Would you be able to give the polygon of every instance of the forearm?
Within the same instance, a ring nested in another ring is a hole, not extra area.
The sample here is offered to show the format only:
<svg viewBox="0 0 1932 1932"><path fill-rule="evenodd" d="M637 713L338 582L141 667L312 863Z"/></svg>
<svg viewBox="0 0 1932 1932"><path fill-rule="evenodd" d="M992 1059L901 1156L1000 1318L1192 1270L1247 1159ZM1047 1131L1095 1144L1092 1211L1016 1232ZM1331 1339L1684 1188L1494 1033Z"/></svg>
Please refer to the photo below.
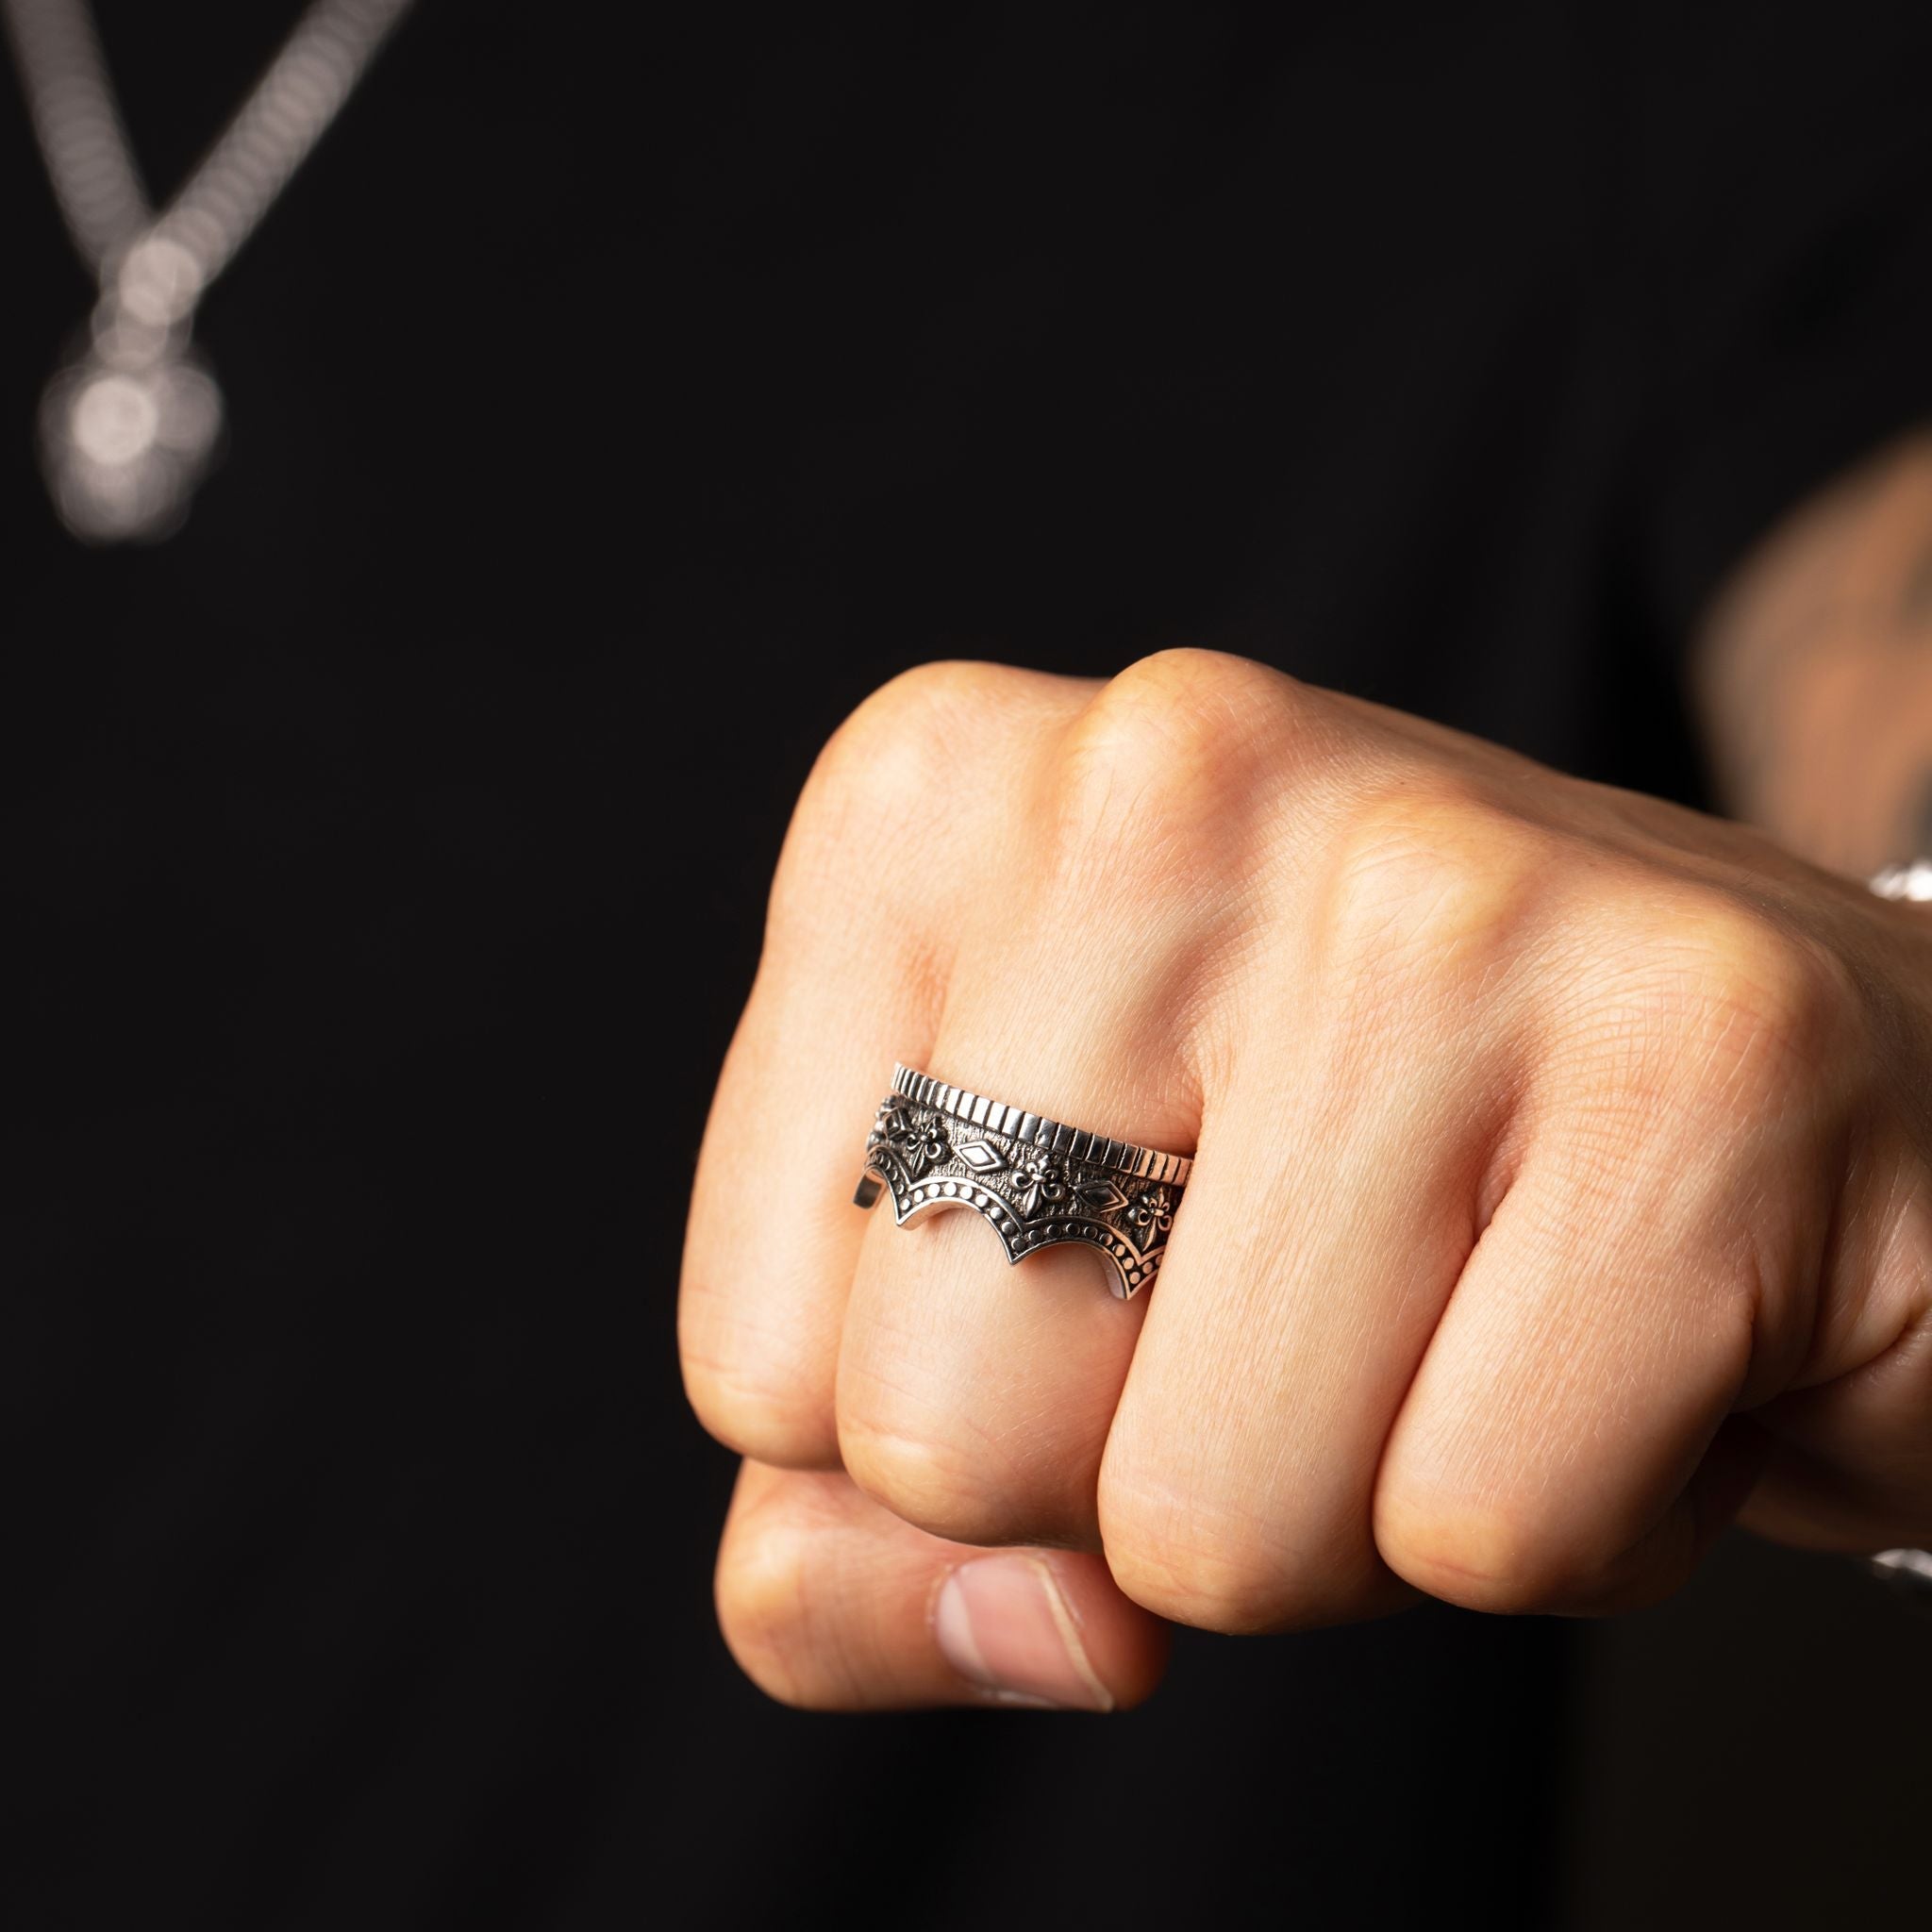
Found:
<svg viewBox="0 0 1932 1932"><path fill-rule="evenodd" d="M1762 827L1801 857L1851 874L1867 875L1885 863L1932 852L1932 430L1922 429L1813 497L1757 548L1726 584L1698 641L1693 662L1694 691L1723 801L1732 813Z"/></svg>

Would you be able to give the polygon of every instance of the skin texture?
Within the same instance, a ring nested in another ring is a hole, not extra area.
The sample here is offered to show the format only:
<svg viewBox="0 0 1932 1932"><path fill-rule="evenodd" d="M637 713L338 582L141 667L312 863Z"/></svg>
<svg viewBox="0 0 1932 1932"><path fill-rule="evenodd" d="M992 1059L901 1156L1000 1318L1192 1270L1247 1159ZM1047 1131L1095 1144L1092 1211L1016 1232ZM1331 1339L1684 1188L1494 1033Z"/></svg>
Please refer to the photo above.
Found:
<svg viewBox="0 0 1932 1932"><path fill-rule="evenodd" d="M1101 685L969 663L924 667L871 698L826 747L800 802L774 890L763 961L716 1094L692 1203L679 1324L687 1389L706 1427L747 1457L717 1574L722 1627L746 1671L776 1697L817 1708L962 1702L1125 1706L1158 1681L1168 1620L1232 1633L1286 1630L1385 1612L1424 1593L1484 1610L1594 1613L1649 1602L1677 1588L1731 1515L1783 1540L1850 1552L1932 1538L1932 917L1817 869L1752 829L1564 776L1464 736L1210 653L1170 652ZM1108 1295L1097 1258L1061 1247L1007 1268L992 1232L964 1213L901 1227L849 1206L860 1144L895 1058L1104 1133L1200 1153L1157 1290L1124 1306ZM985 1549L1013 1547L1032 1560L951 1584ZM924 821L946 836L908 865L905 827Z"/></svg>

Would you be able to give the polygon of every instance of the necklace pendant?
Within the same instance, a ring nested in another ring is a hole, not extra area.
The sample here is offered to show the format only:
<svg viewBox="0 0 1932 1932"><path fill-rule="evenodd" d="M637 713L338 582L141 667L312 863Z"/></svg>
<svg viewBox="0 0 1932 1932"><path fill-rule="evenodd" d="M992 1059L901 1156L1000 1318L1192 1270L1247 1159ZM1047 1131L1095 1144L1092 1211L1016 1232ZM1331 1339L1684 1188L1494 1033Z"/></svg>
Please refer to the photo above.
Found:
<svg viewBox="0 0 1932 1932"><path fill-rule="evenodd" d="M63 523L77 539L95 544L158 541L178 529L217 450L224 417L220 391L203 361L176 336L133 342L98 328L87 351L54 375L43 392L40 420L42 462L46 483Z"/></svg>

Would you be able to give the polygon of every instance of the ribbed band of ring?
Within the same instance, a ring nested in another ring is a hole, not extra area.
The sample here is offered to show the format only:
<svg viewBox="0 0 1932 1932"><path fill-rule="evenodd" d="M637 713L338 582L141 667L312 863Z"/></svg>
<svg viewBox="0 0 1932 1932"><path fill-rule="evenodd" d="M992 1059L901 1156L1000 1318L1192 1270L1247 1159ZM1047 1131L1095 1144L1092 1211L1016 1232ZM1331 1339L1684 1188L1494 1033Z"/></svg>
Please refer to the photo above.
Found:
<svg viewBox="0 0 1932 1932"><path fill-rule="evenodd" d="M856 1204L868 1209L889 1190L898 1223L948 1208L972 1208L996 1230L1010 1264L1045 1246L1074 1242L1098 1251L1112 1270L1115 1293L1129 1298L1151 1283L1163 1261L1169 1234L1193 1164L1192 1158L1137 1145L1070 1126L939 1080L900 1064L868 1138Z"/></svg>
<svg viewBox="0 0 1932 1932"><path fill-rule="evenodd" d="M1073 1161L1082 1161L1179 1189L1187 1183L1193 1165L1192 1158L1154 1150L1095 1135L946 1084L901 1064L896 1064L891 1090L916 1106L927 1107L975 1126L981 1126Z"/></svg>

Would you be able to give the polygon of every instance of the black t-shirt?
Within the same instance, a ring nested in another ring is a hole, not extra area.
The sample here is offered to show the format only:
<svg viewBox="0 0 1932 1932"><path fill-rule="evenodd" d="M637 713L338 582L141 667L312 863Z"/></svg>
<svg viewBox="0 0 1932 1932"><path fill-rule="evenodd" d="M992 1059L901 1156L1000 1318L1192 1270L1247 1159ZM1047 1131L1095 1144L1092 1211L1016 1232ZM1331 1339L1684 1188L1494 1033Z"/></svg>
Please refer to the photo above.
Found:
<svg viewBox="0 0 1932 1932"><path fill-rule="evenodd" d="M1903 1855L1925 1812L1924 1657L1851 1573L1740 1546L1672 1610L1603 1632L1436 1611L1271 1642L1185 1638L1161 1697L1106 1724L965 1713L855 1721L781 1712L737 1677L710 1623L708 1568L731 1468L683 1409L670 1337L678 1238L706 1094L755 956L765 876L811 751L864 691L918 658L963 653L1099 674L1169 642L1213 643L1496 737L1575 771L1695 797L1676 660L1714 582L1784 508L1932 407L1932 17L1924 7L1417 6L914 8L869 19L424 8L205 308L199 334L227 391L232 449L178 538L149 554L84 553L55 527L30 464L35 386L86 305L23 118L0 121L10 270L0 322L5 883L21 977L5 1121L24 1284L6 1357L33 1640L23 1924L759 1925L1559 1924L1870 1922L1908 1896ZM101 25L152 178L175 180L269 54L292 8L114 4Z"/></svg>

